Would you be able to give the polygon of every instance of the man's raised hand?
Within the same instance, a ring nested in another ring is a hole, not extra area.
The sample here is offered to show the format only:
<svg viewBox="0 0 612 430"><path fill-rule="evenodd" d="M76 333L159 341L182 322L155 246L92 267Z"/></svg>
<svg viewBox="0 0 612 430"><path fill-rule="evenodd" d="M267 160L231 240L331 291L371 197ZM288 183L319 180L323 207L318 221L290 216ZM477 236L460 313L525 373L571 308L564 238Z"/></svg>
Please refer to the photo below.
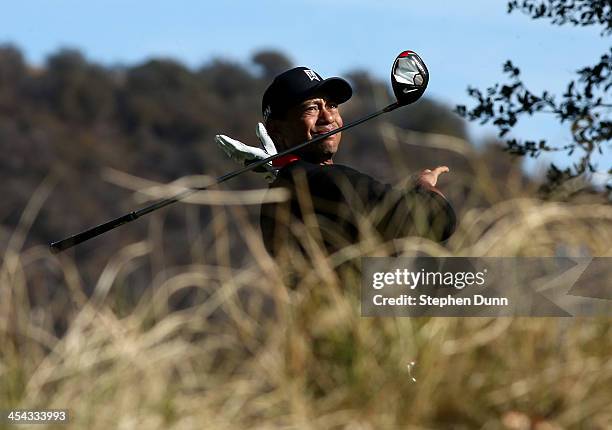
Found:
<svg viewBox="0 0 612 430"><path fill-rule="evenodd" d="M435 187L440 174L449 172L449 168L446 166L438 166L432 170L426 169L420 172L417 179L418 183L421 184L425 183L425 185L430 185L431 187Z"/></svg>
<svg viewBox="0 0 612 430"><path fill-rule="evenodd" d="M229 158L233 160L242 166L245 166L253 162L264 159L277 153L276 148L272 140L269 136L265 127L262 123L258 123L256 129L256 134L261 144L262 148L255 147L247 145L239 141L224 135L216 135L215 140L217 144ZM277 169L274 168L271 162L264 165L265 169L264 176L268 182L273 182L276 177Z"/></svg>

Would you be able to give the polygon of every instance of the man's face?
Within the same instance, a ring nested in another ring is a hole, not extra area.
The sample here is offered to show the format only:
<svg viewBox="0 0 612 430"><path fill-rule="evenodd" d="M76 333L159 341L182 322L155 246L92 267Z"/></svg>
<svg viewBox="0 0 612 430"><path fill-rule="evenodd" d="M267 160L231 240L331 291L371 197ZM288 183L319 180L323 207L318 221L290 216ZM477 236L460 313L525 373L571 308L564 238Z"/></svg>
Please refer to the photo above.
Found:
<svg viewBox="0 0 612 430"><path fill-rule="evenodd" d="M271 122L269 130L279 151L292 147L317 136L341 127L343 123L337 104L325 96L316 95L289 109L283 119L276 119ZM308 161L315 163L331 163L332 156L337 152L341 139L341 133L337 133L321 141L308 146L297 152L301 157Z"/></svg>

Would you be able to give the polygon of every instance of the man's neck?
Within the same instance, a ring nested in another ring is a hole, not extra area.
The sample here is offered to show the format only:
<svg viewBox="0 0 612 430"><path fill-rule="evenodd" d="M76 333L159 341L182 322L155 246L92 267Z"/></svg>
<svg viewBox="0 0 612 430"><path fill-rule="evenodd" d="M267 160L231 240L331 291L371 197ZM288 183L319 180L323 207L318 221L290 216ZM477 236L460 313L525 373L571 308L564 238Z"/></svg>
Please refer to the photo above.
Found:
<svg viewBox="0 0 612 430"><path fill-rule="evenodd" d="M290 154L293 156L297 156L301 159L305 161L313 164L326 165L334 165L333 160L331 154L322 154L318 157L311 153L303 153L300 151L298 151L294 154Z"/></svg>

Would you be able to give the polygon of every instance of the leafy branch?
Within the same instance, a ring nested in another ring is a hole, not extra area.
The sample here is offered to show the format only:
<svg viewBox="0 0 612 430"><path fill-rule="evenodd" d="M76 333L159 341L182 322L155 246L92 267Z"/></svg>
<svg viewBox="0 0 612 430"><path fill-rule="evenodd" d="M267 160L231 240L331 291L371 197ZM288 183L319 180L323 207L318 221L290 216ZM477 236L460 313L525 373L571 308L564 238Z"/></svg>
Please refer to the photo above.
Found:
<svg viewBox="0 0 612 430"><path fill-rule="evenodd" d="M457 106L455 112L471 121L478 121L482 124L490 123L496 127L500 138L506 136L522 117L545 113L554 115L561 124L567 124L573 140L567 145L554 145L542 140L520 140L513 138L505 140L508 153L538 157L542 152L555 151L566 151L569 158L580 148L582 155L571 169L560 170L552 164L548 174L549 182L561 181L595 169L591 161L594 154L603 154L605 142L609 146L612 139L612 121L609 114L612 107L607 93L612 85L612 48L593 65L577 70L577 77L568 83L564 93L558 96L546 91L536 94L527 87L521 78L520 69L509 60L504 63L503 72L507 77L506 83L497 83L483 91L473 87L468 87L468 93L477 103L470 110L464 105ZM612 5L609 1L579 1L553 0L546 2L526 0L508 2L508 12L518 9L535 18L550 18L553 24L566 24L583 25L604 24L603 34L612 32Z"/></svg>

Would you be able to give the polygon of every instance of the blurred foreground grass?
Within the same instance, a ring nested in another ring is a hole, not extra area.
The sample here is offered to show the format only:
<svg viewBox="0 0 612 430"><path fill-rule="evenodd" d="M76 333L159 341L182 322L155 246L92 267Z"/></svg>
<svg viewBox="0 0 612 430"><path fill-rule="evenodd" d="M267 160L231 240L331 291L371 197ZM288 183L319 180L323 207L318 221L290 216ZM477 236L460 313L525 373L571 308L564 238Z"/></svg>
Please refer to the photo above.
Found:
<svg viewBox="0 0 612 430"><path fill-rule="evenodd" d="M130 289L130 274L156 256L152 238L120 249L107 263L90 295L73 260L65 255L51 256L43 245L23 249L24 236L45 196L34 196L4 254L0 276L0 408L69 408L71 424L55 428L120 429L234 429L251 428L348 429L457 428L509 429L612 428L612 320L608 319L519 318L360 318L359 281L353 273L334 270L346 260L364 255L384 255L385 251L371 242L330 258L311 247L315 269L294 259L300 281L297 289L286 289L282 268L265 253L257 228L239 207L219 209L211 224L219 257L215 264L195 258L191 265L160 269L151 274L153 284L131 302L123 294ZM588 252L592 256L612 256L612 206L601 203L550 203L517 194L512 198L494 203L488 210L466 207L460 215L461 227L446 246L410 237L400 244L404 254L483 256L554 256L562 246L566 253ZM250 258L239 270L231 266L225 229L229 221L238 224ZM31 303L29 290L53 287L47 303ZM42 279L29 273L44 268Z"/></svg>

